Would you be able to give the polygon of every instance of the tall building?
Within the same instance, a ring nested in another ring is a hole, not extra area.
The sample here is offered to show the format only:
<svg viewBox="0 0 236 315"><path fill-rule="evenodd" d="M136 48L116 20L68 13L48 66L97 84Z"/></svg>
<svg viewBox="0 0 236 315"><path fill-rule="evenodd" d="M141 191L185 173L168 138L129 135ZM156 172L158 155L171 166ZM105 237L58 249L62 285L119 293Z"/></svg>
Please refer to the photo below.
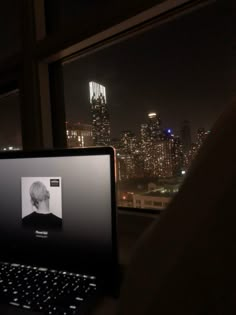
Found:
<svg viewBox="0 0 236 315"><path fill-rule="evenodd" d="M67 144L69 148L94 146L93 145L92 128L92 125L76 123L71 123L67 122L66 125Z"/></svg>
<svg viewBox="0 0 236 315"><path fill-rule="evenodd" d="M125 153L131 153L135 151L136 147L137 141L136 137L134 133L128 130L126 131L122 131L120 137L120 139L121 147Z"/></svg>
<svg viewBox="0 0 236 315"><path fill-rule="evenodd" d="M197 144L196 143L192 143L191 146L191 147L187 155L186 154L187 158L186 160L187 164L188 165L186 165L188 169L190 167L198 152L199 148Z"/></svg>
<svg viewBox="0 0 236 315"><path fill-rule="evenodd" d="M135 177L134 168L133 158L132 154L123 153L121 150L120 153L117 154L117 158L118 174L118 180L122 181L125 180Z"/></svg>
<svg viewBox="0 0 236 315"><path fill-rule="evenodd" d="M198 148L200 148L204 142L210 132L211 131L207 131L203 128L199 128L197 131L197 144Z"/></svg>
<svg viewBox="0 0 236 315"><path fill-rule="evenodd" d="M120 143L119 150L116 150L119 154L117 159L120 172L120 174L119 179L122 180L134 178L139 178L144 176L143 167L143 162L142 155L139 148L139 142L136 137L134 133L128 130L124 131L122 131L120 135Z"/></svg>
<svg viewBox="0 0 236 315"><path fill-rule="evenodd" d="M183 155L181 141L179 136L175 136L177 137L174 137L172 151L172 162L173 174L174 176L178 176L180 175L183 168L183 164L184 160Z"/></svg>
<svg viewBox="0 0 236 315"><path fill-rule="evenodd" d="M162 136L161 122L160 117L157 113L151 111L148 115L146 123L141 125L141 131L140 129L141 137L141 151L143 155L144 167L144 171L146 176L155 176L159 173L157 169L158 167L158 153L157 153L159 146L157 147L159 141L161 140Z"/></svg>
<svg viewBox="0 0 236 315"><path fill-rule="evenodd" d="M191 131L190 124L188 120L184 120L181 127L180 133L181 135L181 139L183 147L183 152L186 153L190 150L192 142L191 135Z"/></svg>
<svg viewBox="0 0 236 315"><path fill-rule="evenodd" d="M145 144L147 142L148 138L148 124L141 124L140 135L141 133L141 144Z"/></svg>
<svg viewBox="0 0 236 315"><path fill-rule="evenodd" d="M162 133L161 126L161 122L160 117L157 113L153 112L152 112L148 114L148 123L147 121L148 128L148 132L149 140L152 142L156 140L160 140L160 138Z"/></svg>
<svg viewBox="0 0 236 315"><path fill-rule="evenodd" d="M110 143L110 121L109 112L107 104L106 94L106 90L105 86L95 82L91 81L89 84L90 100L92 119L92 133L94 145L98 146L109 145Z"/></svg>
<svg viewBox="0 0 236 315"><path fill-rule="evenodd" d="M140 133L140 151L143 157L143 160L147 159L146 158L147 152L146 152L148 145L148 138L149 140L148 133L148 125L146 122L145 124L141 124Z"/></svg>
<svg viewBox="0 0 236 315"><path fill-rule="evenodd" d="M171 129L167 129L163 130L161 127L161 121L160 117L157 113L153 112L148 114L147 124L141 124L141 140L140 142L141 146L140 151L142 155L143 159L144 167L144 172L146 176L156 176L160 178L167 178L175 176L178 176L181 172L183 161L183 156L181 146L181 142L179 138L174 136Z"/></svg>

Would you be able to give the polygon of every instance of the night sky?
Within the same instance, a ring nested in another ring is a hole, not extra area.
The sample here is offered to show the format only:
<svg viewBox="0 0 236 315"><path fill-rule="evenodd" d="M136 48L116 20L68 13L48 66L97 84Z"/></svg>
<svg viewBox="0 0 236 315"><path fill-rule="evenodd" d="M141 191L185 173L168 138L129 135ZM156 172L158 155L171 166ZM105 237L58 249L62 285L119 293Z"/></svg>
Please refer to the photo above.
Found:
<svg viewBox="0 0 236 315"><path fill-rule="evenodd" d="M95 81L106 86L107 92L107 99L110 111L112 137L118 137L121 130L131 130L138 134L141 123L145 122L148 111L154 111L159 112L163 127L173 128L175 134L179 134L181 122L186 119L190 121L193 136L197 128L204 127L209 130L213 123L230 102L236 94L234 82L236 82L234 54L236 49L233 44L234 22L232 10L227 10L228 1L217 1L217 2L174 20L128 39L64 65L65 103L66 103L67 121L86 123L91 123L88 82Z"/></svg>
<svg viewBox="0 0 236 315"><path fill-rule="evenodd" d="M209 129L220 114L236 95L236 36L235 23L236 19L235 8L235 1L227 0L217 0L216 2L207 6L152 29L104 49L80 58L64 65L64 80L67 121L86 123L91 123L88 82L93 80L106 86L108 103L110 112L112 137L118 137L122 130L132 130L138 135L141 122L145 123L148 111L155 111L159 113L164 127L172 128L175 134L178 136L182 120L190 120L193 136L197 128L203 127ZM21 141L20 132L20 114L19 97L12 95L0 99L1 112L0 121L0 145L20 145ZM10 38L17 39L6 42L7 37L3 36L3 46L0 52L0 56L9 55L9 50L14 51L20 46L16 34L17 24L13 23L11 19L5 19L4 25L9 22ZM14 17L17 11L12 12L9 5L8 15Z"/></svg>

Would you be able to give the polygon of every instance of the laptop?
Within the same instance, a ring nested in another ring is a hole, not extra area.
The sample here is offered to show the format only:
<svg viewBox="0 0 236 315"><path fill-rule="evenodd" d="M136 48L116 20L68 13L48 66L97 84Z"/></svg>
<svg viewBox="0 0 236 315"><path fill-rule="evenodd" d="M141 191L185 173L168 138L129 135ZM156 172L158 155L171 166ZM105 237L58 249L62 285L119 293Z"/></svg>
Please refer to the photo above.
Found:
<svg viewBox="0 0 236 315"><path fill-rule="evenodd" d="M25 310L25 314L30 314L36 312L47 314L83 314L92 303L96 296L115 290L118 277L118 261L116 235L115 163L114 150L110 147L95 147L89 148L58 150L49 150L30 152L13 151L0 154L0 215L0 303L8 306L6 314L15 314L16 309Z"/></svg>

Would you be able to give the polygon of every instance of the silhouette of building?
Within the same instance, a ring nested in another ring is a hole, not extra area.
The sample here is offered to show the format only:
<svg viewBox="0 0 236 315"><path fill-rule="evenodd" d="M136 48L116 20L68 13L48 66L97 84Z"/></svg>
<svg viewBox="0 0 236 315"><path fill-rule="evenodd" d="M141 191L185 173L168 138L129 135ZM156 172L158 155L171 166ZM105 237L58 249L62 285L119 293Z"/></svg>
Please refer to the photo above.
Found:
<svg viewBox="0 0 236 315"><path fill-rule="evenodd" d="M181 127L180 133L181 135L181 139L183 147L183 152L186 153L190 150L192 142L191 135L191 131L190 124L188 120L184 120Z"/></svg>

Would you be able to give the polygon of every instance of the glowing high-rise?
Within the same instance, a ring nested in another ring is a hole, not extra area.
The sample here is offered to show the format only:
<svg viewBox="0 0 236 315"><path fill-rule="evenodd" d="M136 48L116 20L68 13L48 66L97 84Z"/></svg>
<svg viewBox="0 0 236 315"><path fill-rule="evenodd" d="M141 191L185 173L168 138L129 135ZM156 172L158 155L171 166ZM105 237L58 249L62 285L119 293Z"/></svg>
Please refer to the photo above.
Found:
<svg viewBox="0 0 236 315"><path fill-rule="evenodd" d="M96 82L91 81L89 84L90 99L92 119L92 132L94 145L98 146L109 145L110 143L110 120L106 96L106 87Z"/></svg>
<svg viewBox="0 0 236 315"><path fill-rule="evenodd" d="M149 139L151 142L155 141L160 140L162 133L161 124L160 115L155 112L151 112L149 113L148 114L148 127Z"/></svg>

